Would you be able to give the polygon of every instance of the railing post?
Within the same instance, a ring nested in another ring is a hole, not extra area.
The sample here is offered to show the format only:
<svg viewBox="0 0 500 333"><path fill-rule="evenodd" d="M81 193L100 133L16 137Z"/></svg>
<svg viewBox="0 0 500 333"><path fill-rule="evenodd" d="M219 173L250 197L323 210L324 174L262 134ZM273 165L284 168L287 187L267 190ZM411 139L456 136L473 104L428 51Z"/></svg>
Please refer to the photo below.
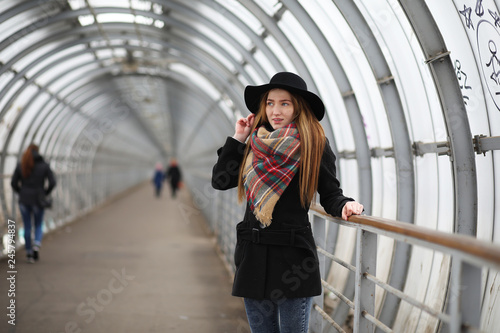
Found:
<svg viewBox="0 0 500 333"><path fill-rule="evenodd" d="M375 326L362 315L364 311L374 316L375 302L375 284L364 277L365 272L375 276L376 270L377 242L377 234L371 233L358 228L357 231L356 254L355 294L354 299L355 306L354 313L354 332L357 333L366 332L370 333L374 331Z"/></svg>
<svg viewBox="0 0 500 333"><path fill-rule="evenodd" d="M318 247L325 248L326 242L326 220L315 215L313 215L313 232L316 244ZM323 317L313 308L310 321L310 326L311 332L318 333L323 333ZM319 267L321 274L322 279L325 279L327 272L325 272L325 255L318 253ZM322 308L324 308L324 292L322 292L321 295L317 296L313 299L313 305L316 304Z"/></svg>
<svg viewBox="0 0 500 333"><path fill-rule="evenodd" d="M475 327L480 327L481 303L481 268L474 266L462 261L455 257L452 263L450 292L449 299L449 305L451 321L449 327L449 332L462 332L462 323Z"/></svg>

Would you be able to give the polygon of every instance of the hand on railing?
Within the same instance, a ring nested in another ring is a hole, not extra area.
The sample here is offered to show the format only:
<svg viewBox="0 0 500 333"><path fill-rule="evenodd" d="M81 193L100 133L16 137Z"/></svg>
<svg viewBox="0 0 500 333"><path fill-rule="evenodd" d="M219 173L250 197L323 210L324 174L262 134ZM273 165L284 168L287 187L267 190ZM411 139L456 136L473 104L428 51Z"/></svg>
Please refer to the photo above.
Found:
<svg viewBox="0 0 500 333"><path fill-rule="evenodd" d="M352 215L360 215L363 211L364 210L363 205L355 201L348 201L344 206L342 210L342 219L344 220L348 220L348 218Z"/></svg>

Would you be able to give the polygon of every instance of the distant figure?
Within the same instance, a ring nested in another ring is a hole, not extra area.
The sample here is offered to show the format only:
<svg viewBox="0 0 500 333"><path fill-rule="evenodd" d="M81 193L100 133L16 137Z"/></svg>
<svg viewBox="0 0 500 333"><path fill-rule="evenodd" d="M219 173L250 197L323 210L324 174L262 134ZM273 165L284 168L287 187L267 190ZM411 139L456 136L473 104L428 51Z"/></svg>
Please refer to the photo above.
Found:
<svg viewBox="0 0 500 333"><path fill-rule="evenodd" d="M170 163L169 167L167 168L165 177L169 180L171 188L172 198L176 198L176 193L180 186L182 178L181 172L179 167L175 158L173 158Z"/></svg>
<svg viewBox="0 0 500 333"><path fill-rule="evenodd" d="M27 259L29 263L33 263L39 259L39 254L42 238L42 226L45 207L43 202L45 197L49 195L56 185L55 177L49 165L44 160L40 154L38 146L34 144L30 144L23 154L20 162L17 166L15 170L11 181L11 185L14 191L19 194L19 207L24 224L24 234ZM35 229L35 239L32 245L32 222L34 223ZM47 180L49 187L44 187Z"/></svg>
<svg viewBox="0 0 500 333"><path fill-rule="evenodd" d="M158 162L155 167L155 170L152 181L155 187L155 193L156 197L160 197L161 195L163 185L164 177L163 167L162 163Z"/></svg>

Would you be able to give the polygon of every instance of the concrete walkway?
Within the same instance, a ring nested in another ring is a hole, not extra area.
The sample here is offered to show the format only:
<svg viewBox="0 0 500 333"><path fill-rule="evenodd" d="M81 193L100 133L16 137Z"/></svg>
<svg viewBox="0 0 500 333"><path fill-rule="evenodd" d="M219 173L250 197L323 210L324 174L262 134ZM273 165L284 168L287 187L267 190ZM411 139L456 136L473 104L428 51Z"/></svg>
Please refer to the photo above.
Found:
<svg viewBox="0 0 500 333"><path fill-rule="evenodd" d="M178 198L171 199L167 188L162 198L154 198L151 184L145 184L81 219L44 237L40 261L35 264L26 263L24 250L16 252L16 289L14 298L8 298L7 260L0 261L2 267L0 287L2 315L1 332L32 333L88 332L96 333L141 332L171 332L194 333L249 332L242 299L230 296L232 281L215 249L215 243L206 230L203 217L196 212L186 190L182 191ZM9 299L15 299L16 309L16 326L8 325L7 308Z"/></svg>

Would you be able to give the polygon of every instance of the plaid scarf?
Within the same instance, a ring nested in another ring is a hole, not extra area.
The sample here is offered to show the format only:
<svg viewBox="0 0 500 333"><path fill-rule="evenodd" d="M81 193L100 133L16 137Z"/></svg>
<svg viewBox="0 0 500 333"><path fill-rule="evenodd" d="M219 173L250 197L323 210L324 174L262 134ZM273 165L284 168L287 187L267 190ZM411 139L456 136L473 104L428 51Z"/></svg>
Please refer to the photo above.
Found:
<svg viewBox="0 0 500 333"><path fill-rule="evenodd" d="M259 221L266 226L270 226L274 206L297 172L299 164L300 154L300 149L299 132L294 122L282 128L270 132L263 126L256 128L251 137L250 143L251 149L246 161L244 176L243 180L245 188L247 199L254 214Z"/></svg>

